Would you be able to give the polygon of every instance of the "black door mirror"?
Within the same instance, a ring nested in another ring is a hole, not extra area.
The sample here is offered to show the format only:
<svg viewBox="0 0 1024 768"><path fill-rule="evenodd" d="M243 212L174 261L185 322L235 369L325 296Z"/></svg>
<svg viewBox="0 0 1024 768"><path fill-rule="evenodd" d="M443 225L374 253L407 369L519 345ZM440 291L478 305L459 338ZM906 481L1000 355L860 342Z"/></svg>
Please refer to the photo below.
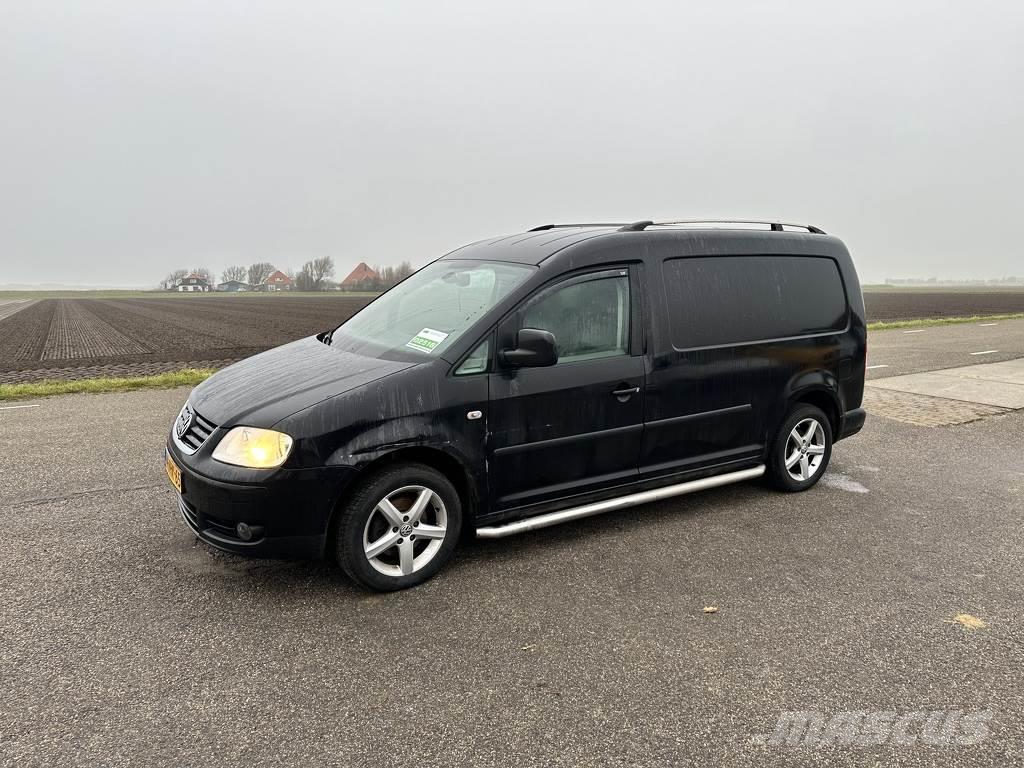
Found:
<svg viewBox="0 0 1024 768"><path fill-rule="evenodd" d="M558 358L558 351L554 335L548 331L531 328L523 328L517 332L515 349L503 350L499 352L499 359L502 364L509 367L543 367L556 365Z"/></svg>

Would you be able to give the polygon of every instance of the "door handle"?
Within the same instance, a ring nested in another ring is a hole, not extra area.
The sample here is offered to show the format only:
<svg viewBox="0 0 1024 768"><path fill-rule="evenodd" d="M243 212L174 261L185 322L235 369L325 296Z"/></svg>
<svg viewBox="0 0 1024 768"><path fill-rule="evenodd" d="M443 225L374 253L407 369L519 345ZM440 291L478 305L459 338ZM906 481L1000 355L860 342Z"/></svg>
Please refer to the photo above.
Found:
<svg viewBox="0 0 1024 768"><path fill-rule="evenodd" d="M628 399L631 395L639 393L640 389L639 385L634 387L615 390L612 393L613 396L620 399Z"/></svg>

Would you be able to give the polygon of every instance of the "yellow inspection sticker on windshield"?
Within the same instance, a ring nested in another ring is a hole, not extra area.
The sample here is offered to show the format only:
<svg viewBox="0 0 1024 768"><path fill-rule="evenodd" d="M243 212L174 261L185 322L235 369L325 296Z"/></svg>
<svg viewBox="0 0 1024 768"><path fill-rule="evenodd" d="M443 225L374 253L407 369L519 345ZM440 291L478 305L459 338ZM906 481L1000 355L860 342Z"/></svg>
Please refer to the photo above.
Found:
<svg viewBox="0 0 1024 768"><path fill-rule="evenodd" d="M424 328L404 346L424 352L429 354L442 342L446 339L449 334L428 328Z"/></svg>

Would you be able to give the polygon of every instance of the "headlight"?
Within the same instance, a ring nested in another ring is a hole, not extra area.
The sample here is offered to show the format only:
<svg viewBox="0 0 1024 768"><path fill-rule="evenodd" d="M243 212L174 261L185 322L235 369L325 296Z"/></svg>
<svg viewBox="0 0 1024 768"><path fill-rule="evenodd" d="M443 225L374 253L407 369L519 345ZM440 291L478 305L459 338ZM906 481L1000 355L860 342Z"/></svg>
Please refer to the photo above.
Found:
<svg viewBox="0 0 1024 768"><path fill-rule="evenodd" d="M213 454L213 458L224 463L250 468L263 469L280 467L287 458L293 445L293 439L285 434L271 430L242 426L231 429L218 445Z"/></svg>

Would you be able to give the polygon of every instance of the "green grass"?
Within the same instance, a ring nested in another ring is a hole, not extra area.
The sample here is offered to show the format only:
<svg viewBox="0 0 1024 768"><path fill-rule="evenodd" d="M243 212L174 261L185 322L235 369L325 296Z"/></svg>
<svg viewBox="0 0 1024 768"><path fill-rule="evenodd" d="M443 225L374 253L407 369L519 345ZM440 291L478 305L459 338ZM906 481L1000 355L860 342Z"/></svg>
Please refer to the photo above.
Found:
<svg viewBox="0 0 1024 768"><path fill-rule="evenodd" d="M1003 314L963 317L933 318L893 321L880 321L868 323L868 330L877 330L957 324L969 324L983 322L1024 319L1024 313L1013 313L1009 314Z"/></svg>
<svg viewBox="0 0 1024 768"><path fill-rule="evenodd" d="M184 386L195 386L213 374L216 369L206 368L201 369L188 368L177 371L148 376L117 378L96 378L66 381L50 380L19 384L0 384L0 401L22 400L69 394L122 392L143 389L157 389Z"/></svg>

